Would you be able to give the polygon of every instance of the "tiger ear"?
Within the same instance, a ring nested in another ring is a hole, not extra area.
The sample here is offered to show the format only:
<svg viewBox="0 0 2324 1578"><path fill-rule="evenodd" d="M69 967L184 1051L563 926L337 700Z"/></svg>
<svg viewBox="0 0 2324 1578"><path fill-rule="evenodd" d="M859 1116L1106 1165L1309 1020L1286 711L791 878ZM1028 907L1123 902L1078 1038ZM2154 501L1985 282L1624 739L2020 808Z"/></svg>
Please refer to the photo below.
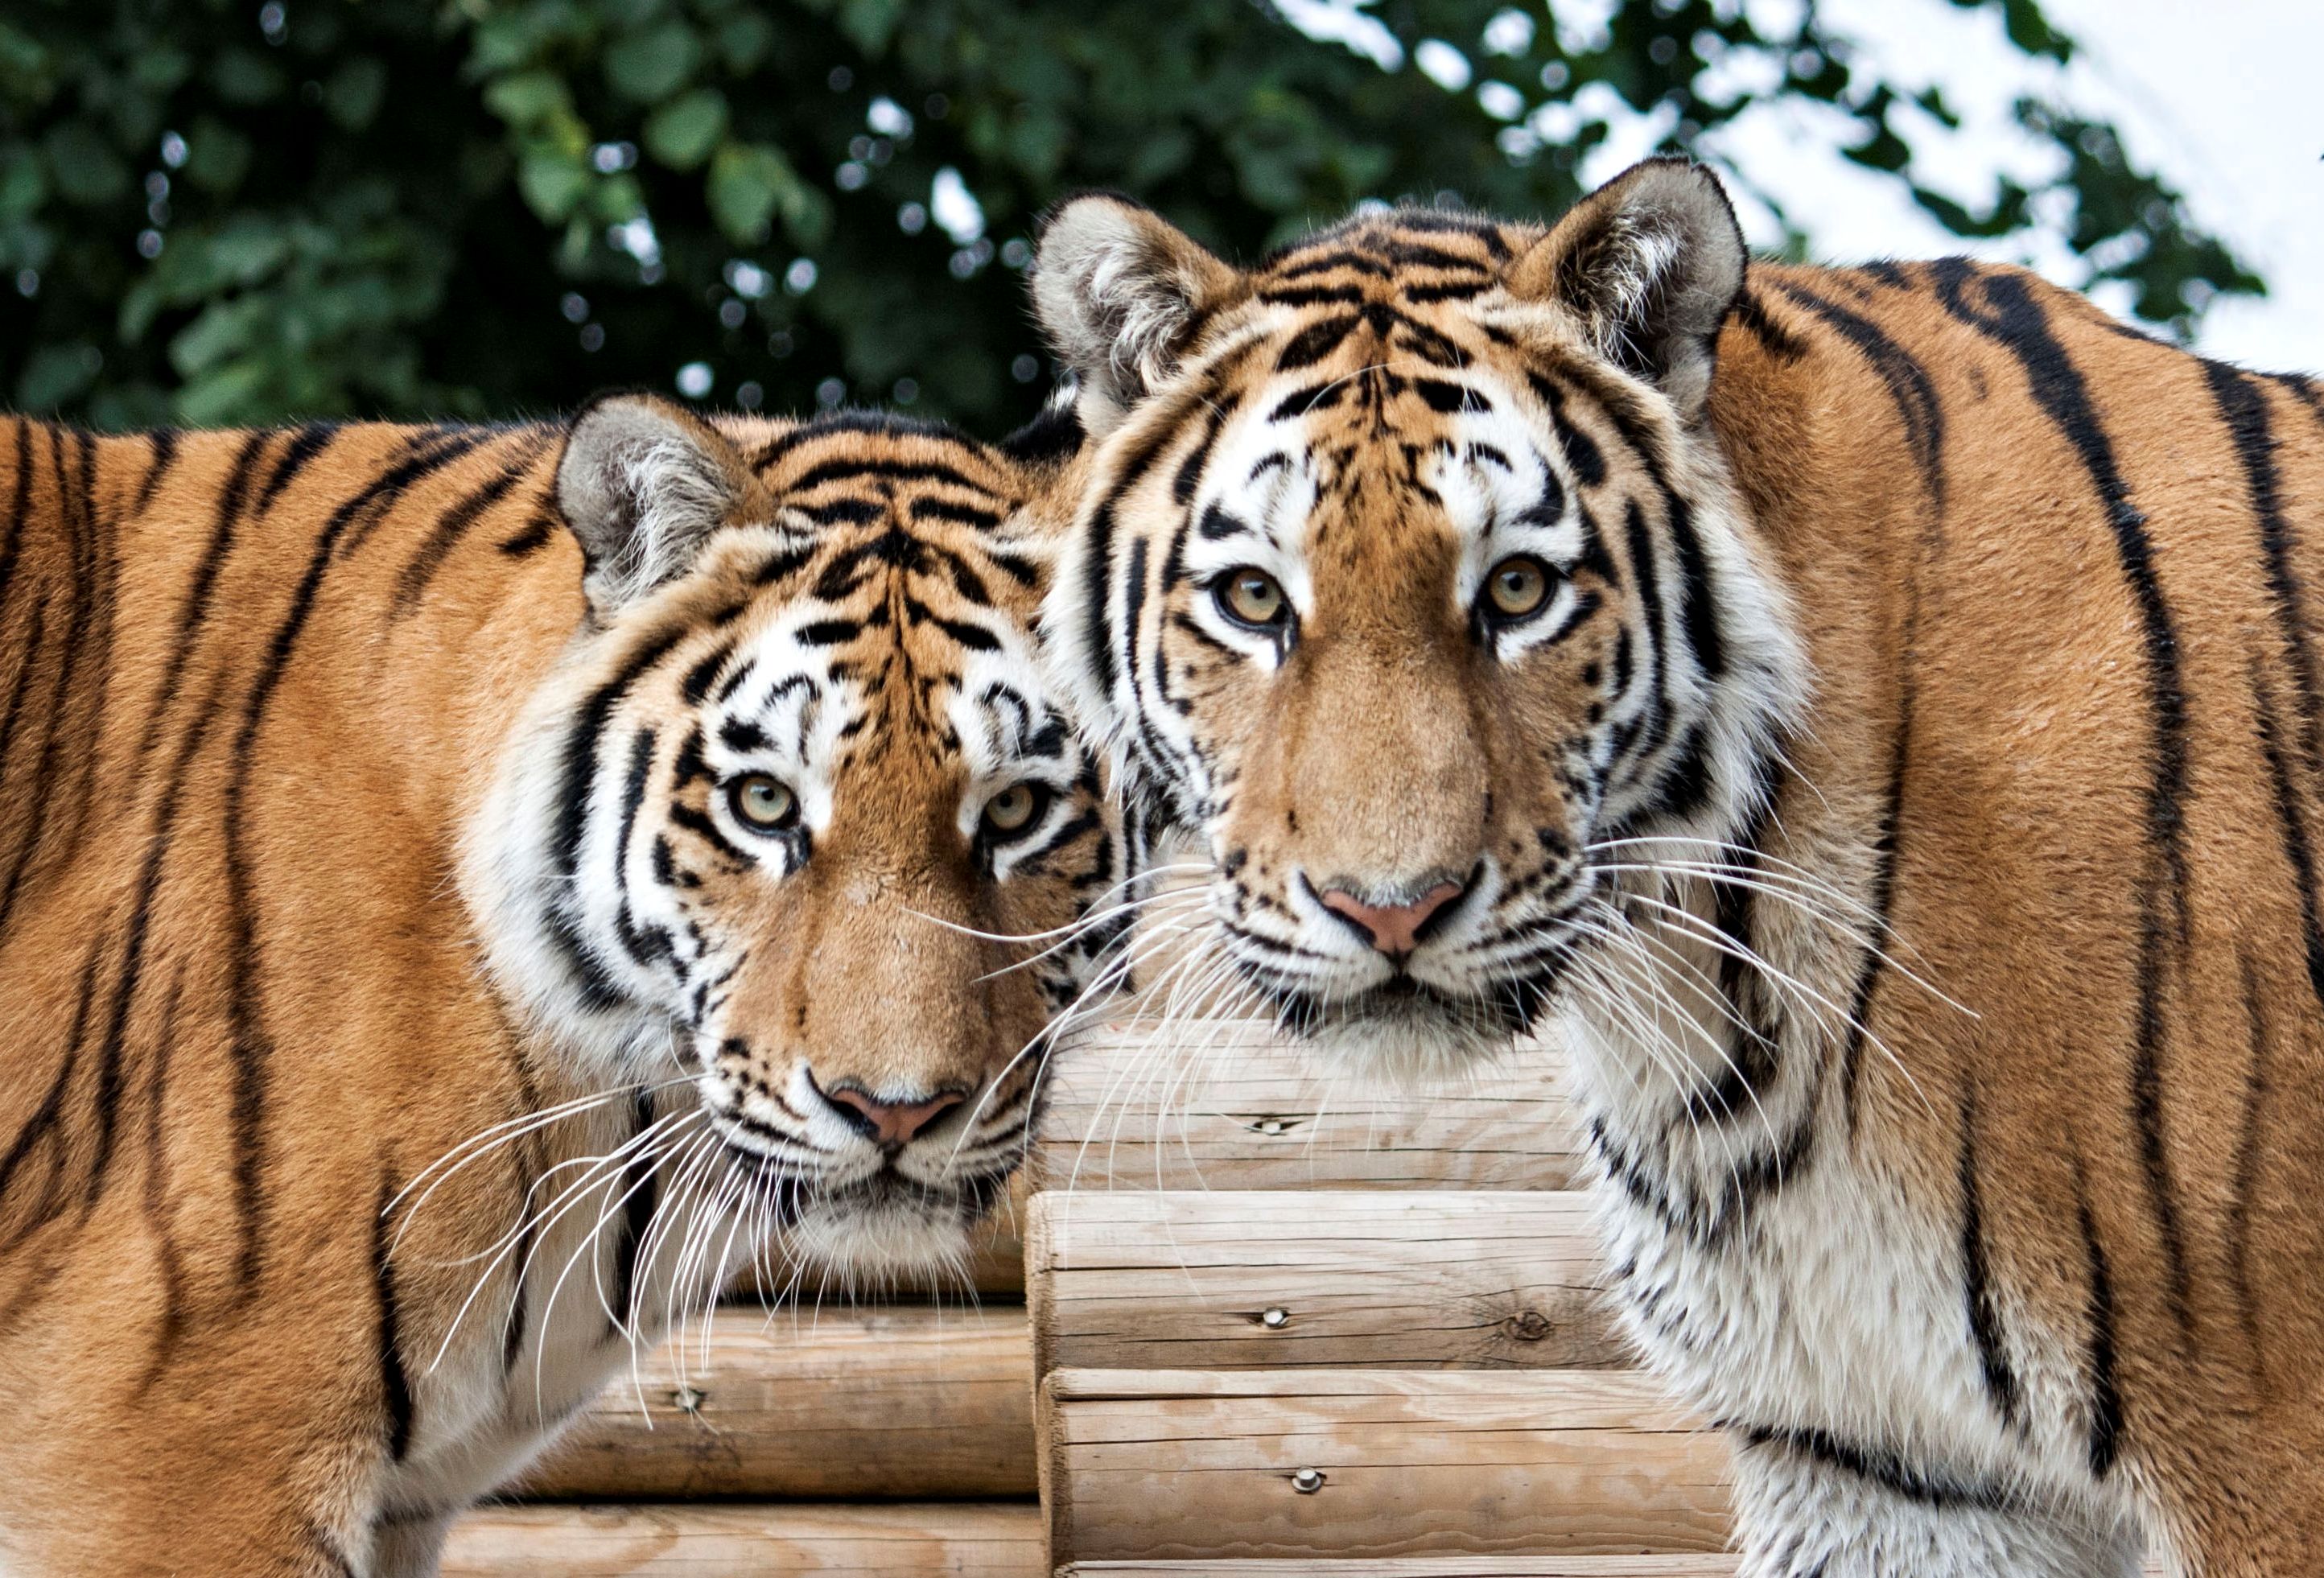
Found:
<svg viewBox="0 0 2324 1578"><path fill-rule="evenodd" d="M1199 317L1236 294L1243 281L1239 272L1153 212L1120 196L1090 195L1070 200L1048 217L1041 231L1031 285L1036 312L1057 356L1078 376L1080 424L1091 438L1101 438L1121 421L1127 409L1176 367Z"/></svg>
<svg viewBox="0 0 2324 1578"><path fill-rule="evenodd" d="M657 395L624 393L599 397L576 416L568 428L555 481L556 500L585 552L585 586L593 604L603 613L623 607L685 572L713 530L732 521L769 519L772 510L764 489L736 447L702 418Z"/></svg>
<svg viewBox="0 0 2324 1578"><path fill-rule="evenodd" d="M1720 183L1707 169L1681 158L1656 158L1631 167L1581 203L1511 268L1507 286L1512 296L1561 306L1578 320L1588 344L1607 358L1664 390L1685 421L1694 421L1707 402L1718 333L1742 290L1748 256L1741 231Z"/></svg>

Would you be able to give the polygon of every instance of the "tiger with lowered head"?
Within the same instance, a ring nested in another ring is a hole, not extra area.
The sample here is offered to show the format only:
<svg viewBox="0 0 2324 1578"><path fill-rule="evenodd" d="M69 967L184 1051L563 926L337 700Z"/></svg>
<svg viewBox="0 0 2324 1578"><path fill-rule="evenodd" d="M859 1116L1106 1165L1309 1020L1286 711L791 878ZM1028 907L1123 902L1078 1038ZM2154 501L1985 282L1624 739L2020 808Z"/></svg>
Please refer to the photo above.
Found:
<svg viewBox="0 0 2324 1578"><path fill-rule="evenodd" d="M1099 777L1043 687L1029 632L1047 560L1034 515L1052 470L929 426L879 415L708 422L650 397L595 403L566 428L338 426L106 438L22 419L0 428L0 1569L30 1573L413 1573L429 1572L452 1515L525 1463L613 1370L768 1245L827 1274L883 1276L954 1263L1023 1149L1038 1058L1019 1056L1091 975L1102 923L1035 960L993 939L1093 921L1129 861Z"/></svg>
<svg viewBox="0 0 2324 1578"><path fill-rule="evenodd" d="M2135 1573L2150 1541L2202 1578L2324 1572L2324 946L2316 868L2324 829L2318 582L2324 581L2324 401L2309 380L2248 374L2147 339L2022 271L1957 260L1831 270L1753 264L1715 179L1663 160L1632 169L1549 228L1421 208L1357 217L1242 270L1120 199L1080 198L1052 217L1038 254L1035 298L1099 445L1046 614L1078 714L1210 857L1215 933L1253 996L1332 1055L1407 1070L1459 1068L1537 1025L1566 1034L1598 1167L1611 1286L1644 1353L1731 1437L1748 1578L2093 1578Z"/></svg>

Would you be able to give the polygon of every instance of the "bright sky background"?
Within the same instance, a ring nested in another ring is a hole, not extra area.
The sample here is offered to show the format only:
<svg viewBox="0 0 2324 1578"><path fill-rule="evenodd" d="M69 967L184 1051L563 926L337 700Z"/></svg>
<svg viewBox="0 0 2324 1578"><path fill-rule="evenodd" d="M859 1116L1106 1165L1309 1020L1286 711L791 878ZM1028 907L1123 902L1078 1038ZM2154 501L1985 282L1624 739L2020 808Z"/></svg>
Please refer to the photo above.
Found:
<svg viewBox="0 0 2324 1578"><path fill-rule="evenodd" d="M1904 128L1916 180L1978 211L1990 206L1997 172L2007 170L2029 188L2055 174L2010 115L2020 97L2044 97L2113 123L2137 166L2159 171L2187 197L2198 223L2222 237L2270 283L2266 300L2228 299L2206 318L2200 349L2267 370L2324 370L2324 0L2043 0L2046 15L2083 46L2067 69L2029 60L2006 42L1997 6L1964 9L1945 0L1821 0L1826 27L1850 39L1885 79L1914 90L1934 83L1965 124L1957 134L1929 119ZM1975 245L1948 233L1892 179L1852 164L1835 151L1862 134L1853 119L1830 105L1759 102L1712 136L1702 148L1780 204L1822 262L1923 257L1966 251L2031 263L2061 283L2081 287L2090 271L2052 232ZM1611 134L1581 169L1585 182L1601 181L1653 150L1673 127L1675 112L1637 115L1600 84L1541 106L1532 125L1553 143L1569 139L1580 117L1606 118ZM1293 23L1398 69L1407 65L1396 38L1367 11L1374 0L1274 0ZM1492 29L1478 61L1441 40L1417 43L1409 62L1453 92L1468 89L1475 65L1491 69ZM1550 23L1578 46L1591 43L1618 0L1552 0ZM1786 37L1797 24L1802 0L1729 0L1749 11L1764 37ZM1738 204L1756 245L1780 245L1784 227L1766 204ZM1526 37L1545 8L1533 0L1497 20ZM2114 311L2126 310L2128 291L2101 287L2093 294ZM1734 73L1739 86L1759 74L1746 64Z"/></svg>
<svg viewBox="0 0 2324 1578"><path fill-rule="evenodd" d="M2324 0L2043 0L2048 16L2083 44L2083 55L2063 74L2028 66L2004 41L1996 10L1962 11L1941 0L1823 0L1826 24L1855 37L1896 79L1937 82L1970 125L1965 136L1912 138L1922 180L1956 197L1973 197L1994 168L2020 162L2027 145L2006 123L2007 106L2023 91L2053 94L2112 120L2135 162L2161 171L2186 194L2198 221L2225 237L2270 283L2268 299L2223 300L2206 319L2200 349L2263 368L2324 372ZM1824 261L1925 254L1964 248L1889 184L1829 154L1831 134L1803 115L1739 127L1729 157L1783 200ZM2079 283L2076 260L2037 249L2034 264L2066 283ZM2024 241L1987 249L2006 255L2024 249Z"/></svg>

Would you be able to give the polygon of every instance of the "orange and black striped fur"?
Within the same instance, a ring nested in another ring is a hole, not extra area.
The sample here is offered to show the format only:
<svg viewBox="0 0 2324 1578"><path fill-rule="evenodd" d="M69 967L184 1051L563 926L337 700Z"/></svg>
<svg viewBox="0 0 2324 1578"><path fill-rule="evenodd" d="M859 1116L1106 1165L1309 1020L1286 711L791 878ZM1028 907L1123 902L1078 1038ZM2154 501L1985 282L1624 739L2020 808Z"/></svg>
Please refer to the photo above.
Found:
<svg viewBox="0 0 2324 1578"><path fill-rule="evenodd" d="M1569 1037L1600 1166L1611 1278L1643 1350L1737 1444L1743 1569L1749 1578L2085 1578L2131 1573L2150 1539L2203 1578L2324 1573L2324 404L2316 383L2223 366L2144 337L2023 272L1957 260L1842 270L1751 265L1717 182L1696 168L1655 161L1613 182L1551 229L1425 209L1357 217L1242 271L1128 203L1082 198L1048 225L1034 289L1100 444L1047 618L1087 723L1210 852L1217 934L1257 1000L1333 1052L1425 1068L1492 1051L1536 1024Z"/></svg>
<svg viewBox="0 0 2324 1578"><path fill-rule="evenodd" d="M430 1572L448 1518L522 1463L613 1368L764 1248L849 1277L941 1269L1018 1158L1035 1092L1025 1048L1086 975L1091 936L1021 970L998 937L1072 926L1128 863L1097 775L1045 695L1029 638L1047 557L1026 509L1049 474L934 427L872 415L708 424L657 400L618 397L559 427L337 426L105 438L25 420L0 424L0 1569L28 1573Z"/></svg>

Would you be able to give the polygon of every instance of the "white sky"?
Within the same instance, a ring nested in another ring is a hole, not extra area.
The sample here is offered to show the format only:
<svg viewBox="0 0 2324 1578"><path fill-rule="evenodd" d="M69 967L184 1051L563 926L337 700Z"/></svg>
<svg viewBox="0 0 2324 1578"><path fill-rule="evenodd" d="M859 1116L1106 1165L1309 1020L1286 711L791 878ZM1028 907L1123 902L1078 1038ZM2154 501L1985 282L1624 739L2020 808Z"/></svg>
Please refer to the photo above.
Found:
<svg viewBox="0 0 2324 1578"><path fill-rule="evenodd" d="M2018 97L2049 98L2116 125L2135 165L2158 171L2186 196L2197 222L2226 241L2270 283L2266 300L2227 299L2206 318L2200 349L2264 369L2324 371L2324 29L2323 0L2043 0L2046 14L2083 46L2067 70L2030 61L2006 42L1997 6L1965 10L1944 0L1821 0L1826 27L1852 39L1886 79L1911 89L1936 84L1965 125L1954 134L1926 117L1904 129L1915 179L1978 211L1990 202L1997 171L2007 171L2030 187L2053 172L2011 117ZM2029 263L2061 283L2080 287L2090 271L2052 232L1973 244L1948 233L1893 180L1850 163L1835 150L1861 134L1853 120L1829 106L1758 103L1703 145L1780 204L1823 262L1968 252ZM1538 110L1536 129L1563 142L1581 117L1605 118L1611 133L1579 172L1594 185L1650 152L1670 131L1674 114L1636 115L1600 84ZM1361 0L1274 0L1294 24L1400 69L1405 51ZM1553 24L1577 47L1593 44L1618 0L1553 0ZM1417 44L1411 63L1454 92L1469 87L1472 60L1439 40ZM1738 0L1767 37L1786 36L1796 24L1802 0ZM1755 244L1776 245L1784 230L1764 204L1739 204ZM1748 89L1768 68L1746 60L1727 72L1730 85ZM2103 287L2093 293L2111 309L2126 309L2129 292ZM1504 14L1525 34L1524 17L1543 14L1537 0ZM1475 67L1492 70L1490 32Z"/></svg>
<svg viewBox="0 0 2324 1578"><path fill-rule="evenodd" d="M1974 203L1997 167L2039 172L2027 141L2007 124L2008 106L2022 93L2050 94L2112 121L2136 164L2159 171L2186 195L2198 222L2227 239L2270 283L2268 299L2222 300L2205 321L2200 349L2265 369L2324 371L2324 4L2317 0L2216 0L2197 8L2181 0L2043 0L2052 22L2081 42L2083 53L2064 74L2031 66L2006 44L1995 10L1963 11L1941 0L1823 0L1826 25L1858 39L1890 77L1913 86L1935 81L1968 124L1963 135L1908 134L1923 183ZM1829 152L1839 129L1799 107L1775 115L1747 112L1721 152L1780 200L1828 262L1971 250L2026 260L2065 284L2080 284L2083 267L2060 246L2019 238L1969 249L1921 212L1896 186Z"/></svg>

